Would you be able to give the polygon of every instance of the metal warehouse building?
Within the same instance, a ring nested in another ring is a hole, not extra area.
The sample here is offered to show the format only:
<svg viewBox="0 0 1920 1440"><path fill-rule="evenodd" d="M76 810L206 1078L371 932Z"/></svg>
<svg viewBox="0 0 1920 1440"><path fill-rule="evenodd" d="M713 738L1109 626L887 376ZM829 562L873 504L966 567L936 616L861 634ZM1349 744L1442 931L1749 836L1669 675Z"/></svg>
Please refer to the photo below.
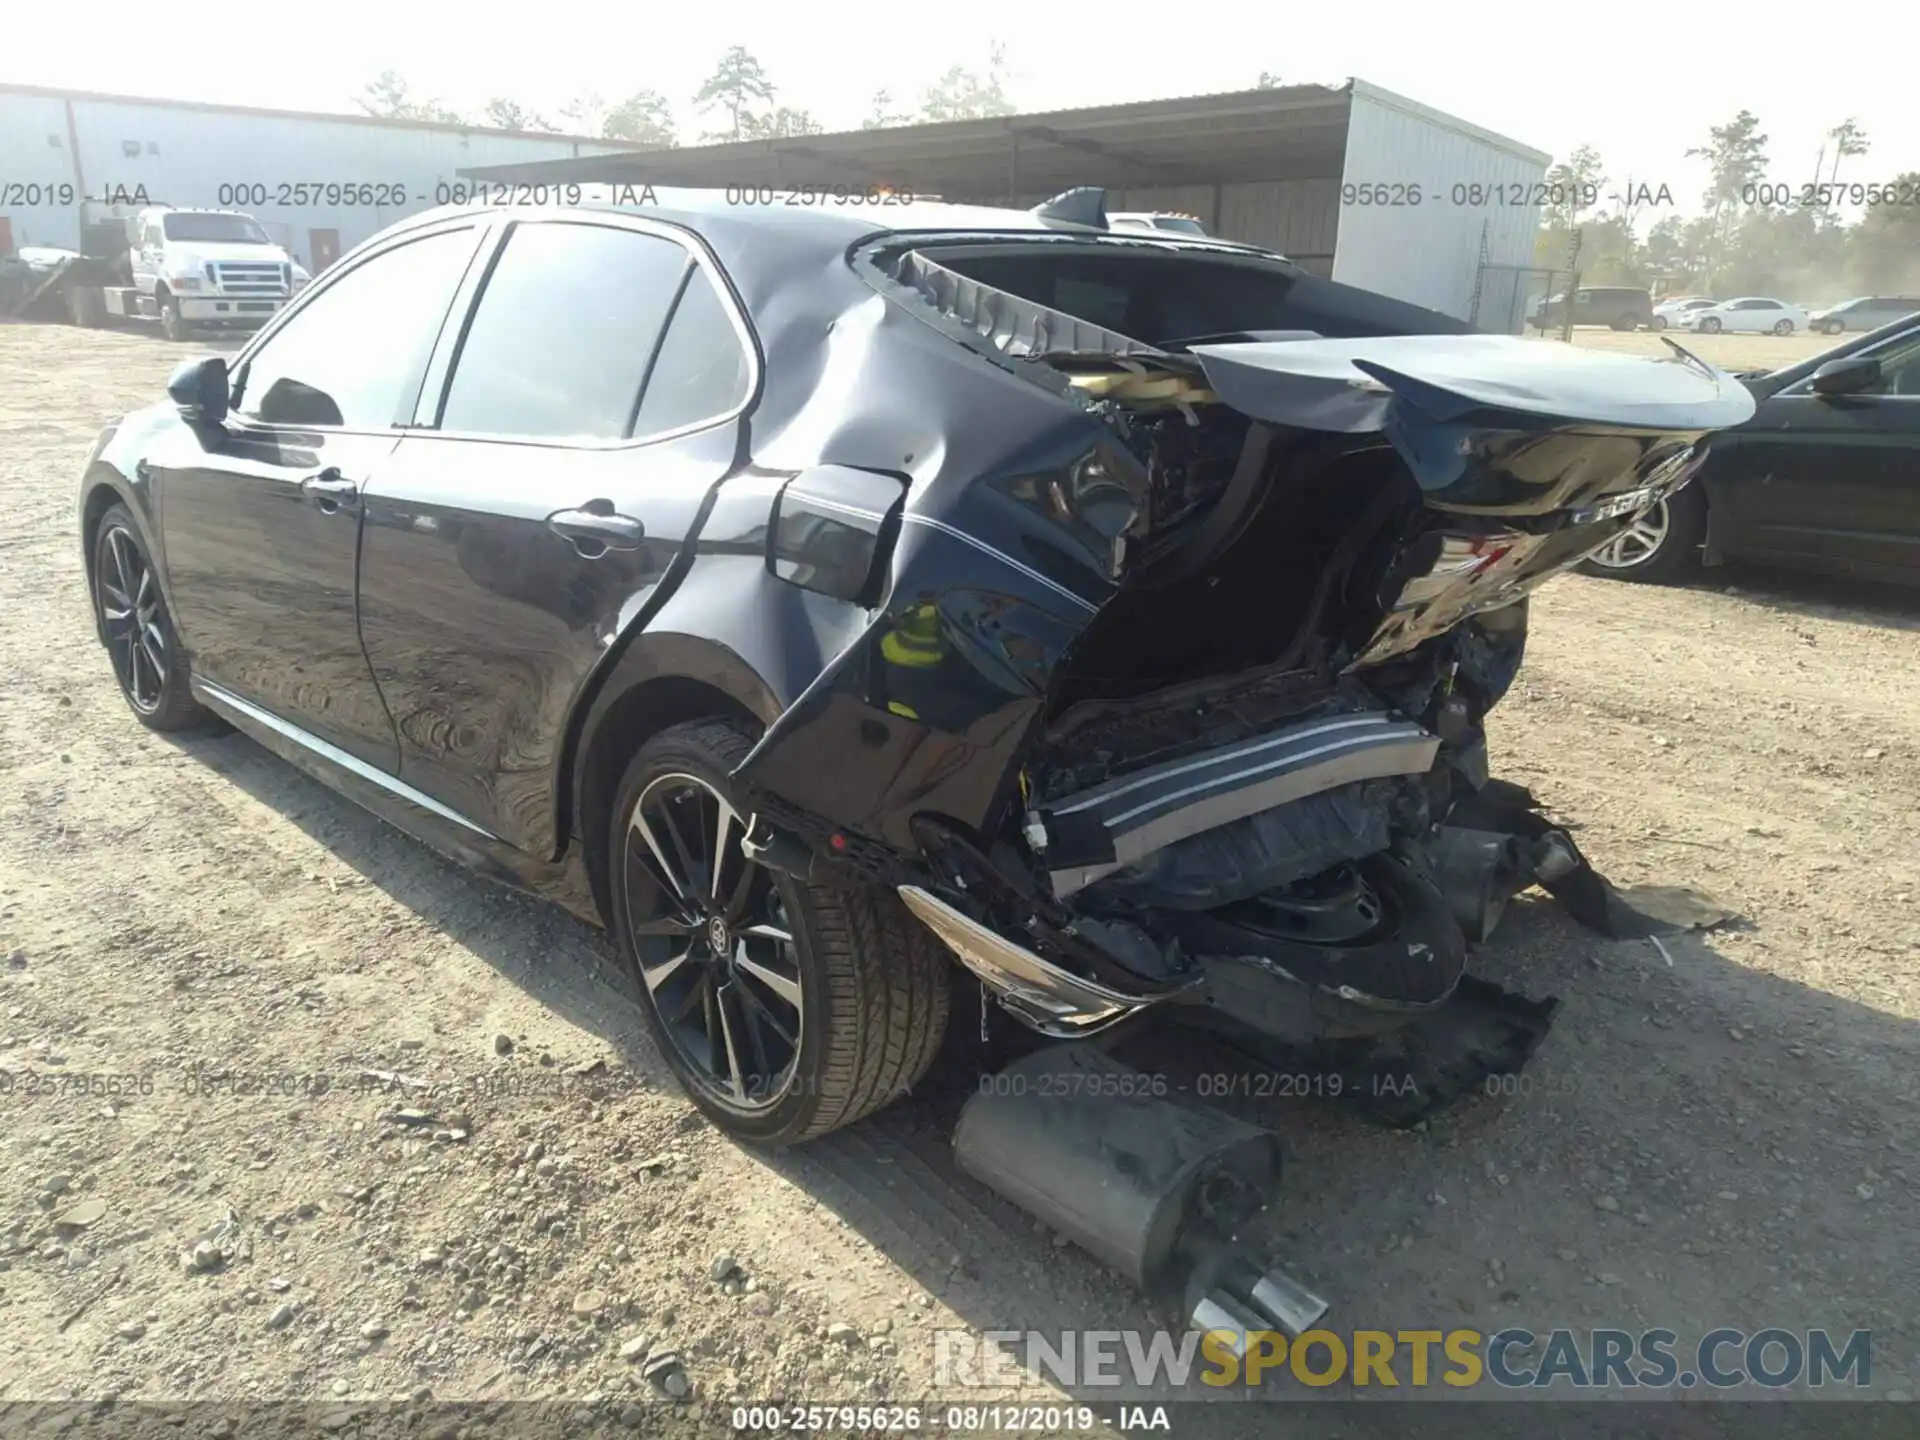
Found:
<svg viewBox="0 0 1920 1440"><path fill-rule="evenodd" d="M1278 250L1321 274L1433 308L1497 331L1518 332L1549 155L1355 78L1338 87L1298 86L1005 117L528 163L471 164L462 173L502 181L594 180L791 192L796 187L880 187L952 200L1027 206L1079 184L1106 187L1109 211L1176 211L1196 215L1217 235Z"/></svg>
<svg viewBox="0 0 1920 1440"><path fill-rule="evenodd" d="M145 194L142 204L241 209L253 215L281 245L314 271L395 220L447 200L462 168L627 152L635 147L618 142L441 124L115 96L0 83L0 254L19 246L81 247L81 196L92 200L87 218L98 221L110 213L104 200Z"/></svg>

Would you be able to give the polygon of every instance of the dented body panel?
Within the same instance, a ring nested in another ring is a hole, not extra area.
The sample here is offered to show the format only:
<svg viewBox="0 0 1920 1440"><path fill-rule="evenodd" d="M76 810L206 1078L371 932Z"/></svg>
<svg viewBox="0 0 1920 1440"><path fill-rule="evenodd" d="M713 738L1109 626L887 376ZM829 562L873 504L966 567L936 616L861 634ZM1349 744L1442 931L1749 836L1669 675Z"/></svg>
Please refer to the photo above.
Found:
<svg viewBox="0 0 1920 1440"><path fill-rule="evenodd" d="M500 253L520 225L601 223L673 240L724 299L751 392L713 421L619 444L440 435L430 401L384 447L359 520L326 516L337 550L326 618L353 643L331 647L375 737L355 772L409 829L459 846L606 919L605 835L620 770L648 730L729 709L762 728L734 775L766 854L895 890L1011 1010L1057 1034L1084 1034L1151 1004L1193 1002L1339 1033L1362 1033L1447 1001L1467 948L1441 886L1475 845L1441 836L1456 808L1487 782L1484 721L1520 666L1529 591L1590 553L1693 473L1701 437L1752 413L1746 389L1690 357L1641 359L1471 334L1458 320L1312 276L1273 254L1198 237L1114 231L965 207L746 211L709 194L614 214L463 210L404 221L370 250L439 226L472 227L475 257ZM122 494L143 525L168 513L136 483L152 423L179 437L192 427L173 414L124 426L83 482L83 517ZM456 367L463 308L486 305L477 263L422 361L421 395ZM612 557L548 533L566 505L639 532ZM164 586L181 580L165 526L152 526ZM260 701L266 731L317 723Z"/></svg>

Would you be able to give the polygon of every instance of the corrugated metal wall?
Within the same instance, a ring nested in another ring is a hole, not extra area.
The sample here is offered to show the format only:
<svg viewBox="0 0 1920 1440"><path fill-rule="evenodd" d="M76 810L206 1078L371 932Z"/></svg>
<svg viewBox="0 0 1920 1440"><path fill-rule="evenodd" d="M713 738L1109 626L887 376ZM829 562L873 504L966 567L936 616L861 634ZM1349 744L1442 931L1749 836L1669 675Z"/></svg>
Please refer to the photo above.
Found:
<svg viewBox="0 0 1920 1440"><path fill-rule="evenodd" d="M334 230L343 252L399 218L443 202L437 187L457 181L460 168L612 151L622 148L533 135L466 132L191 108L147 102L75 97L70 103L80 171L88 196L144 187L149 203L245 209L309 264L314 230ZM75 161L64 97L0 92L0 183L73 182ZM16 244L79 245L79 209L42 203L2 209ZM406 205L365 206L282 192L281 185L369 183L405 188ZM222 186L264 185L268 202L223 203ZM0 194L0 202L32 197Z"/></svg>
<svg viewBox="0 0 1920 1440"><path fill-rule="evenodd" d="M0 211L15 246L36 245L75 246L78 226L72 207L57 203L61 187L72 187L73 178L64 107L59 99L48 95L0 95Z"/></svg>
<svg viewBox="0 0 1920 1440"><path fill-rule="evenodd" d="M1420 204L1405 203L1405 191L1388 191L1389 204L1342 203L1339 208L1337 255L1332 277L1466 319L1471 319L1485 235L1487 264L1528 265L1540 219L1540 205L1512 202L1538 199L1530 190L1545 176L1546 159L1495 145L1469 127L1455 128L1438 114L1355 85L1343 185L1420 187Z"/></svg>
<svg viewBox="0 0 1920 1440"><path fill-rule="evenodd" d="M1340 183L1334 178L1175 186L1137 187L1108 191L1108 212L1145 211L1193 214L1222 238L1278 250L1317 274L1330 275L1334 262ZM1025 208L1051 197L1035 194L1018 198L1015 203Z"/></svg>

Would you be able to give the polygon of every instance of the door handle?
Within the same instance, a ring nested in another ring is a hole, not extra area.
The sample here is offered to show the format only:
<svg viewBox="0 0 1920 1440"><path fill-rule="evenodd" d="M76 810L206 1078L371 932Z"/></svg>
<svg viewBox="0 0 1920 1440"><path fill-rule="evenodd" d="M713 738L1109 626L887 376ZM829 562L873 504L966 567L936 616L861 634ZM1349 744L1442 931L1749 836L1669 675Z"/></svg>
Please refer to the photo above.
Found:
<svg viewBox="0 0 1920 1440"><path fill-rule="evenodd" d="M547 523L553 532L570 541L583 558L598 558L610 550L629 551L638 549L645 536L644 526L638 519L614 513L610 501L595 499L582 508L560 511L549 517Z"/></svg>
<svg viewBox="0 0 1920 1440"><path fill-rule="evenodd" d="M358 496L358 482L343 477L337 467L328 467L303 479L300 488L306 497L315 501L323 513L332 514L343 508L351 507Z"/></svg>

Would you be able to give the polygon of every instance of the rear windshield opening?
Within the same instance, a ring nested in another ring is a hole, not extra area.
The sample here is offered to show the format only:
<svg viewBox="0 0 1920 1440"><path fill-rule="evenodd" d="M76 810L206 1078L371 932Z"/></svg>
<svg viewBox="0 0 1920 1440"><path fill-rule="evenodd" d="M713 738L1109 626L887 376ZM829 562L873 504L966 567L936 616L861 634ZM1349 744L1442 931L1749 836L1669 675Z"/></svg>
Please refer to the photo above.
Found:
<svg viewBox="0 0 1920 1440"><path fill-rule="evenodd" d="M1331 337L1426 333L1467 333L1471 327L1440 314L1316 277L1284 262L1155 249L1047 244L1027 248L1002 243L989 246L928 246L922 254L967 278L1161 349L1185 341L1263 331L1312 331Z"/></svg>

